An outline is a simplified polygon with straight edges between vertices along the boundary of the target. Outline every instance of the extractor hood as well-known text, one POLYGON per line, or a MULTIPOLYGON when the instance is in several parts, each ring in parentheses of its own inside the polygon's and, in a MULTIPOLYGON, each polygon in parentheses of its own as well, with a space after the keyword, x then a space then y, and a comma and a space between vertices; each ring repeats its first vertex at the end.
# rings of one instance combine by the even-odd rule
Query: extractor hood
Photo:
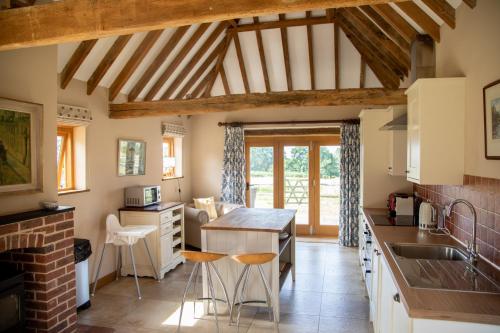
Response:
POLYGON ((407 115, 406 113, 389 122, 380 128, 380 130, 406 130, 407 128, 407 115))

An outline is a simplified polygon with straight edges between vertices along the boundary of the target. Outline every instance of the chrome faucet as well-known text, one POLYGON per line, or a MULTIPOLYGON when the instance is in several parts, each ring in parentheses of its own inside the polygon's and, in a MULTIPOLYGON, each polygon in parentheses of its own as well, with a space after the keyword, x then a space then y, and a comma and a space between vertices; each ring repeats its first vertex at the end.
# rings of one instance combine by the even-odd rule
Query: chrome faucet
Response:
POLYGON ((477 260, 478 254, 476 248, 476 239, 477 219, 477 215, 474 206, 470 202, 463 199, 456 199, 446 206, 446 216, 450 218, 453 207, 457 204, 461 203, 467 206, 471 212, 473 217, 472 242, 467 241, 468 260, 470 264, 474 265, 477 260))

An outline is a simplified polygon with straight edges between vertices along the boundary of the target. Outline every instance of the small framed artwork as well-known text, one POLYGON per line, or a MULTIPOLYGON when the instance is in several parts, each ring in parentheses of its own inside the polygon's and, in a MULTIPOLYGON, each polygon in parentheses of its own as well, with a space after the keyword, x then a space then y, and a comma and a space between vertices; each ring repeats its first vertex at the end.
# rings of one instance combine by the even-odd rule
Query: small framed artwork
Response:
POLYGON ((500 79, 487 85, 483 88, 484 110, 484 122, 485 144, 485 159, 496 159, 500 160, 500 79))
POLYGON ((118 176, 128 176, 145 175, 146 155, 146 142, 140 140, 118 139, 118 176))
POLYGON ((42 151, 43 147, 42 136, 43 105, 2 98, 0 98, 0 195, 5 194, 18 193, 39 192, 43 190, 42 151))

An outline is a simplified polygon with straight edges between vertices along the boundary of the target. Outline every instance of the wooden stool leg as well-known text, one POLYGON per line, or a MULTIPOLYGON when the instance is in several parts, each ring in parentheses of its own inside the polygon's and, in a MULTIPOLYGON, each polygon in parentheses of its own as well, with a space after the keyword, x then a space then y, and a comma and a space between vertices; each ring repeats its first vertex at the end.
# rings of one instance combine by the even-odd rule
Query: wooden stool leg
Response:
POLYGON ((233 323, 232 317, 233 319, 233 311, 236 304, 236 300, 238 292, 239 287, 241 282, 247 271, 249 266, 245 265, 237 281, 234 292, 233 297, 233 301, 231 305, 230 312, 229 320, 230 324, 233 323))
POLYGON ((183 310, 184 305, 187 294, 187 293, 192 282, 193 277, 195 273, 196 270, 196 273, 200 264, 198 263, 196 263, 190 275, 188 282, 184 291, 183 295, 179 317, 179 322, 177 330, 177 332, 180 332, 181 322, 182 318, 183 310))
POLYGON ((217 309, 215 294, 214 290, 211 276, 209 264, 205 263, 205 269, 206 267, 208 281, 211 297, 214 309, 214 313, 216 324, 217 332, 220 332, 218 320, 217 309))
POLYGON ((267 281, 265 278, 265 275, 261 265, 257 265, 261 278, 264 284, 267 299, 273 310, 273 316, 275 328, 278 333, 279 331, 279 323, 278 323, 274 305, 272 304, 271 297, 271 290, 267 281))

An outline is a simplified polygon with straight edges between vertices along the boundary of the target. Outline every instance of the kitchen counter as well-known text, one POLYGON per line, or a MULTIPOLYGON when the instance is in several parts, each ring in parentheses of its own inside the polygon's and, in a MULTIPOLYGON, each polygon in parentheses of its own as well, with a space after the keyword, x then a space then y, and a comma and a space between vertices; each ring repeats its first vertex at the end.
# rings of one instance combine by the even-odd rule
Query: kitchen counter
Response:
MULTIPOLYGON (((418 227, 386 226, 375 226, 372 216, 385 214, 387 209, 373 209, 365 208, 363 211, 373 235, 381 249, 406 310, 411 318, 418 318, 469 322, 500 325, 500 294, 475 293, 458 291, 415 288, 409 286, 385 243, 445 244, 463 248, 463 245, 449 236, 444 236, 433 235, 426 231, 419 231, 418 227)), ((482 271, 498 279, 499 272, 480 258, 477 267, 482 271)))

